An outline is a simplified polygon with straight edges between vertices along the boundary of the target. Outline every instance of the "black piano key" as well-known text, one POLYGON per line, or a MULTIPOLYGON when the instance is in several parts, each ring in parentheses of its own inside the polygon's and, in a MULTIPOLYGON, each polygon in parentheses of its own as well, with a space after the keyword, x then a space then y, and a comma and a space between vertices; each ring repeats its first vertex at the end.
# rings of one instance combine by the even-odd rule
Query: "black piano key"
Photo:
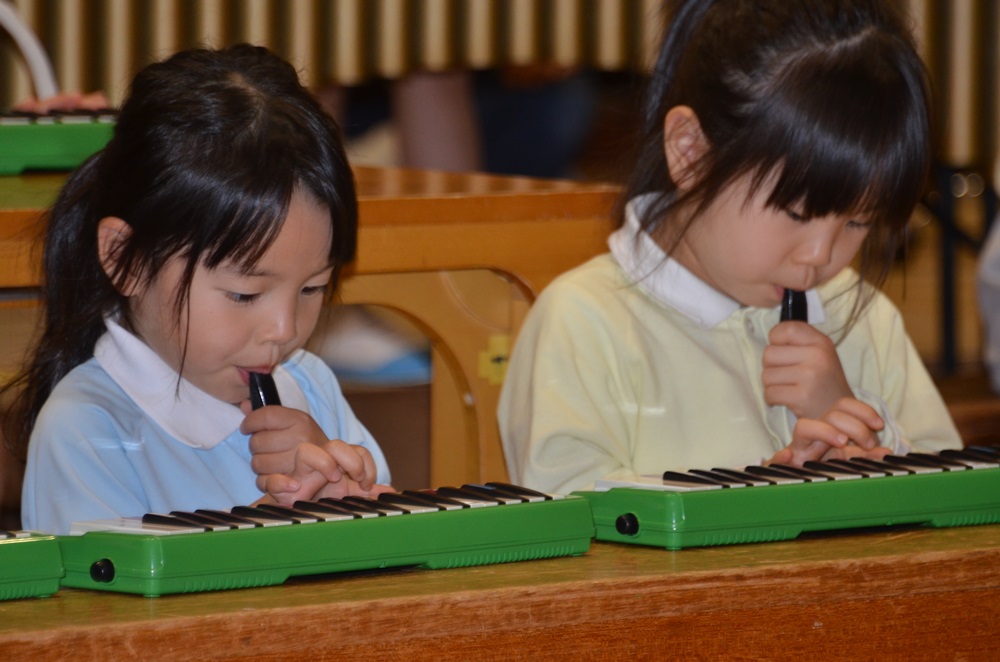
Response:
POLYGON ((665 484, 674 484, 698 486, 717 486, 726 488, 730 487, 730 483, 722 482, 706 477, 690 473, 672 471, 668 470, 663 473, 662 479, 665 484))
POLYGON ((770 466, 800 477, 809 482, 822 482, 832 480, 831 476, 800 467, 778 463, 770 465, 770 466))
POLYGON ((867 466, 859 463, 854 463, 849 460, 841 459, 830 459, 825 461, 828 465, 837 466, 846 469, 855 471, 867 478, 881 478, 886 477, 890 474, 885 470, 880 468, 867 466))
POLYGON ((437 493, 435 490, 404 490, 403 495, 411 495, 417 498, 425 500, 439 507, 444 510, 459 510, 471 507, 469 503, 437 493))
POLYGON ((984 468, 994 468, 1000 466, 1000 457, 994 458, 986 454, 980 453, 970 448, 964 449, 948 449, 941 451, 941 455, 947 457, 956 459, 975 469, 984 468))
POLYGON ((225 521, 221 519, 205 513, 180 511, 172 511, 168 514, 175 517, 179 517, 193 522, 200 523, 213 528, 213 530, 226 529, 252 528, 252 525, 239 525, 233 522, 225 521))
POLYGON ((156 513, 148 513, 142 516, 142 523, 162 525, 179 528, 196 529, 200 529, 204 531, 214 530, 214 527, 197 522, 190 519, 171 515, 156 513))
POLYGON ((857 467, 843 467, 823 461, 814 461, 810 460, 803 463, 804 468, 828 475, 834 480, 857 479, 865 478, 865 475, 859 471, 857 467))
POLYGON ((912 474, 913 472, 905 467, 899 465, 895 465, 878 460, 862 457, 855 457, 847 460, 849 465, 880 471, 889 476, 898 476, 912 474))
POLYGON ((961 462, 940 454, 936 454, 917 452, 910 452, 906 457, 923 459, 929 462, 934 463, 951 470, 967 470, 969 466, 961 462))
POLYGON ((340 500, 367 506, 378 511, 383 515, 390 516, 406 515, 408 511, 401 507, 393 504, 378 501, 377 499, 357 496, 346 496, 340 500))
POLYGON ((462 501, 471 505, 481 505, 485 504, 498 505, 504 504, 512 500, 502 498, 501 496, 485 493, 481 490, 476 490, 470 489, 466 486, 458 487, 446 486, 435 489, 435 493, 462 501))
POLYGON ((367 504, 353 502, 342 499, 320 499, 322 503, 332 504, 351 512, 362 518, 375 518, 384 516, 383 512, 367 504))
POLYGON ((236 515, 227 511, 208 509, 196 509, 196 513, 202 514, 214 517, 223 522, 229 522, 238 525, 250 525, 256 527, 261 527, 260 523, 250 519, 236 515))
POLYGON ((551 500, 554 499, 552 495, 521 486, 508 483, 493 481, 485 483, 489 487, 494 487, 518 494, 532 502, 551 500))
POLYGON ((258 506, 237 506, 231 509, 232 513, 258 522, 265 526, 288 525, 297 523, 296 519, 263 509, 258 506))
POLYGON ((714 467, 711 471, 732 477, 744 481, 749 486, 769 486, 774 484, 774 482, 764 477, 739 470, 728 468, 714 467))
POLYGON ((275 504, 271 504, 262 503, 255 506, 259 510, 288 518, 292 520, 296 523, 314 523, 325 520, 321 515, 309 513, 292 507, 275 504))
POLYGON ((917 473, 934 473, 946 470, 944 466, 926 460, 918 457, 891 455, 886 455, 883 459, 883 461, 908 468, 917 473))
POLYGON ((488 496, 495 498, 506 504, 513 503, 524 503, 529 502, 527 498, 516 493, 499 487, 492 487, 482 484, 464 484, 461 489, 488 496))
POLYGON ((309 513, 322 515, 324 521, 350 520, 359 518, 359 515, 355 512, 342 507, 334 503, 325 503, 321 501, 307 501, 301 500, 294 502, 293 507, 297 510, 309 513))
POLYGON ((751 483, 733 476, 729 476, 715 471, 696 469, 689 469, 688 473, 706 478, 721 484, 724 484, 731 488, 749 487, 751 483))
POLYGON ((995 458, 1000 462, 1000 447, 986 446, 969 446, 964 449, 985 455, 989 457, 995 458))
POLYGON ((758 465, 750 465, 744 468, 747 473, 764 477, 776 484, 800 484, 805 482, 805 479, 792 473, 784 471, 774 467, 758 465))
POLYGON ((797 290, 786 289, 783 298, 780 316, 780 321, 786 321, 790 320, 808 322, 808 316, 807 303, 805 293, 797 290))
POLYGON ((436 504, 432 501, 414 495, 394 492, 387 492, 378 495, 378 500, 391 504, 400 506, 412 513, 423 513, 438 512, 445 509, 441 506, 436 504))
POLYGON ((250 397, 252 408, 255 410, 267 405, 280 405, 281 403, 273 377, 269 374, 259 373, 250 373, 249 377, 250 397))

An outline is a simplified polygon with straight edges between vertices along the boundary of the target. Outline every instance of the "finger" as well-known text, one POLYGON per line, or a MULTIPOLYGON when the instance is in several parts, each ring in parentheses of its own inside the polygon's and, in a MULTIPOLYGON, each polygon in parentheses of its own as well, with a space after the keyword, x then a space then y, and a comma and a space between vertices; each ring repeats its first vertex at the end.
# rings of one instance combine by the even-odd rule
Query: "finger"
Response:
POLYGON ((364 477, 358 480, 359 486, 366 491, 372 489, 375 483, 374 482, 377 476, 377 467, 373 457, 368 449, 361 446, 355 446, 357 452, 361 455, 364 462, 364 477))
POLYGON ((765 369, 770 368, 776 368, 792 366, 800 364, 808 360, 811 353, 810 349, 802 346, 782 345, 771 344, 766 347, 762 354, 762 365, 765 369))
POLYGON ((301 484, 296 480, 288 476, 281 474, 270 474, 257 477, 257 486, 263 493, 274 495, 286 493, 293 493, 297 491, 301 488, 301 484))
POLYGON ((786 447, 775 454, 766 464, 791 464, 794 460, 794 453, 790 448, 786 447))
POLYGON ((306 475, 312 472, 317 472, 329 482, 336 482, 343 479, 344 471, 337 459, 324 448, 311 444, 300 444, 296 451, 296 467, 293 475, 306 475))
POLYGON ((800 418, 796 423, 793 432, 793 446, 797 444, 802 446, 806 446, 814 442, 820 442, 826 445, 839 448, 845 446, 849 440, 849 436, 834 426, 824 420, 804 418, 800 418))
POLYGON ((362 446, 349 445, 341 440, 330 440, 324 447, 337 462, 346 475, 366 489, 370 488, 374 481, 375 473, 375 463, 370 453, 362 446))
POLYGON ((251 407, 251 411, 247 413, 240 425, 240 430, 242 434, 251 435, 266 430, 285 429, 291 426, 286 417, 275 411, 277 409, 283 409, 278 406, 273 405, 254 410, 251 407))
POLYGON ((813 326, 806 322, 789 320, 779 323, 772 328, 768 334, 768 341, 774 345, 802 345, 820 342, 824 339, 828 340, 827 336, 813 326))
POLYGON ((249 442, 249 448, 252 454, 290 453, 304 442, 294 430, 283 429, 274 431, 267 430, 259 431, 251 435, 249 442))
POLYGON ((870 450, 878 445, 877 436, 865 422, 850 414, 840 410, 832 410, 823 418, 849 439, 866 450, 870 450))
POLYGON ((279 453, 257 453, 252 455, 251 460, 251 467, 254 472, 259 475, 278 474, 290 474, 295 470, 296 460, 296 451, 287 451, 279 453))
POLYGON ((863 422, 870 430, 880 430, 884 428, 884 422, 880 415, 869 405, 855 398, 842 398, 835 403, 833 409, 845 412, 863 422))

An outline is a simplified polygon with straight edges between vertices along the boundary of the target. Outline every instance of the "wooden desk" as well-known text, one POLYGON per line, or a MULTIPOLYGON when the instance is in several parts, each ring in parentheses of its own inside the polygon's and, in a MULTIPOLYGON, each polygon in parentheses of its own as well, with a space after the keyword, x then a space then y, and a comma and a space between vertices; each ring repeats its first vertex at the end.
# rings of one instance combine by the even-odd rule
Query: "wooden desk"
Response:
POLYGON ((153 598, 68 590, 47 598, 0 603, 0 648, 8 659, 347 659, 351 656, 406 660, 489 659, 995 659, 1000 646, 996 636, 1000 615, 1000 525, 936 530, 884 532, 764 544, 684 550, 679 552, 597 543, 582 557, 437 571, 402 570, 295 580, 279 587, 153 598))
MULTIPOLYGON (((391 169, 358 168, 360 223, 357 260, 341 284, 342 301, 383 305, 411 317, 431 340, 434 354, 431 422, 431 486, 507 477, 495 420, 500 381, 495 373, 480 373, 480 363, 495 357, 502 366, 504 348, 511 346, 523 315, 539 291, 556 275, 605 250, 610 210, 618 190, 613 185, 391 169), (482 300, 489 298, 500 313, 481 314, 482 300), (497 274, 488 280, 470 273, 482 269, 497 274)), ((38 256, 31 251, 40 213, 51 204, 64 178, 60 175, 35 175, 20 177, 0 177, 0 289, 36 287, 38 256)))

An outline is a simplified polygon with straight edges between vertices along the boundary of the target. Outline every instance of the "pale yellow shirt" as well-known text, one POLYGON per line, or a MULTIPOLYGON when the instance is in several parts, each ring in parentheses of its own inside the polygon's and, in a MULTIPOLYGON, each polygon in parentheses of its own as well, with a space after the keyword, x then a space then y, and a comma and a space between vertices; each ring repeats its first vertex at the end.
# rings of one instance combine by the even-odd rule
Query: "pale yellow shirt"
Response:
MULTIPOLYGON (((692 468, 733 467, 760 463, 789 443, 795 419, 785 407, 766 405, 761 379, 762 355, 769 331, 779 320, 779 309, 745 308, 711 288, 674 261, 664 259, 632 219, 611 238, 612 253, 600 256, 556 279, 536 301, 516 341, 497 414, 508 468, 514 482, 556 494, 589 488, 597 478, 626 478, 692 468)), ((879 293, 837 348, 841 363, 856 397, 874 407, 886 422, 880 441, 898 453, 914 448, 931 451, 961 446, 960 437, 941 398, 904 329, 903 320, 891 302, 879 293)), ((838 340, 856 294, 856 273, 848 269, 809 295, 811 324, 838 340)))

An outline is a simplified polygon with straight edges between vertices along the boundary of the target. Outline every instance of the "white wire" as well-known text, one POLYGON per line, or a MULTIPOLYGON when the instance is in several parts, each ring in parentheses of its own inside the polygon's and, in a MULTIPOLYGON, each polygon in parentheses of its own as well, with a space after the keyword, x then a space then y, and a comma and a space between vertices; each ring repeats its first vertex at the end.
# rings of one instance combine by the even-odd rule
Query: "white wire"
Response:
POLYGON ((40 99, 45 99, 56 95, 59 90, 50 60, 37 36, 23 21, 14 6, 5 0, 0 0, 0 25, 8 31, 19 48, 28 66, 32 79, 36 97, 40 99))

